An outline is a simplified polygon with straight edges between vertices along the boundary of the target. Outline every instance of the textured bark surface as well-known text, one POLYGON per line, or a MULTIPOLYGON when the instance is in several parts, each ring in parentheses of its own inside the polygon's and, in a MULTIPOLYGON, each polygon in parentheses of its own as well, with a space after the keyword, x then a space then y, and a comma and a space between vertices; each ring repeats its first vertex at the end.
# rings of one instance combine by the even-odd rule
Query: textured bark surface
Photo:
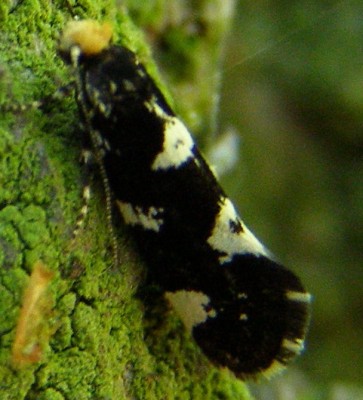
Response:
MULTIPOLYGON (((0 119, 0 396, 2 400, 40 399, 245 399, 249 397, 244 385, 228 373, 213 368, 184 331, 178 319, 161 300, 152 305, 135 295, 145 276, 144 267, 133 250, 131 240, 123 235, 122 226, 118 231, 121 260, 119 267, 112 266, 112 255, 105 217, 103 195, 100 185, 94 185, 90 212, 84 230, 72 241, 72 231, 81 206, 82 176, 78 161, 81 148, 77 111, 71 96, 57 101, 52 100, 40 110, 1 112, 0 119), (23 323, 24 362, 14 364, 12 349, 26 286, 36 298, 34 314, 23 323), (51 273, 41 289, 28 278, 40 260, 51 273)), ((190 74, 185 70, 178 87, 179 93, 188 92, 207 66, 216 77, 222 38, 228 23, 227 13, 216 30, 215 21, 204 20, 214 25, 213 37, 195 37, 192 49, 182 50, 184 36, 175 34, 180 26, 179 20, 167 21, 168 8, 146 11, 131 4, 116 7, 115 2, 103 0, 68 2, 41 0, 23 0, 0 5, 1 32, 0 51, 0 98, 2 103, 28 103, 53 93, 56 88, 69 82, 71 78, 67 69, 56 55, 56 39, 66 22, 73 17, 107 19, 115 26, 115 41, 122 41, 140 54, 152 72, 156 71, 149 59, 149 52, 141 38, 141 34, 129 20, 128 11, 148 30, 155 43, 165 41, 165 27, 173 26, 173 33, 178 39, 174 48, 171 34, 167 44, 179 54, 189 54, 191 58, 180 61, 195 68, 190 74), (209 62, 204 61, 209 47, 211 56, 209 62)), ((207 113, 213 113, 218 79, 213 79, 207 89, 199 88, 197 97, 190 96, 180 108, 196 129, 202 132, 207 113)), ((166 59, 170 76, 177 75, 181 64, 174 65, 166 59)), ((220 2, 208 2, 217 7, 220 2)))

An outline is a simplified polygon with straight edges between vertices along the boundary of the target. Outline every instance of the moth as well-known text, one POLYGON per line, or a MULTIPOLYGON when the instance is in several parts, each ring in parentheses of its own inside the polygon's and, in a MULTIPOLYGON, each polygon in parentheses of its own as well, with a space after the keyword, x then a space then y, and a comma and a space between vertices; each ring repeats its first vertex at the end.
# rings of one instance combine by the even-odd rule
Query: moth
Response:
POLYGON ((242 379, 270 376, 285 366, 303 350, 309 315, 310 294, 306 292, 299 279, 290 271, 275 261, 242 221, 200 152, 187 128, 174 113, 161 92, 135 54, 126 47, 111 44, 112 30, 108 24, 102 24, 89 20, 71 22, 64 30, 59 43, 59 55, 73 67, 76 83, 76 99, 87 139, 91 144, 93 155, 99 165, 104 184, 112 194, 122 218, 132 231, 138 250, 146 262, 151 279, 159 285, 168 300, 179 314, 186 327, 207 357, 216 365, 229 368, 236 376, 242 379))

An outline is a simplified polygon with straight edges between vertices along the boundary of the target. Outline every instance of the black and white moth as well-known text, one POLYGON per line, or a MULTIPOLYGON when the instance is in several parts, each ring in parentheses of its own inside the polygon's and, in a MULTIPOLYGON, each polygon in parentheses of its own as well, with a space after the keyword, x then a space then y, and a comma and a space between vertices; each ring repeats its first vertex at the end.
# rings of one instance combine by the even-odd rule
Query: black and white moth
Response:
POLYGON ((237 214, 233 205, 221 188, 184 124, 177 118, 150 76, 132 51, 124 47, 109 44, 112 34, 108 25, 100 25, 93 21, 77 21, 69 24, 60 39, 59 54, 74 67, 76 79, 76 96, 81 118, 103 177, 113 196, 125 223, 130 226, 140 253, 147 263, 150 276, 161 288, 202 350, 214 364, 229 368, 240 379, 270 376, 283 367, 302 351, 308 323, 310 296, 294 274, 271 259, 267 250, 246 227, 237 214))

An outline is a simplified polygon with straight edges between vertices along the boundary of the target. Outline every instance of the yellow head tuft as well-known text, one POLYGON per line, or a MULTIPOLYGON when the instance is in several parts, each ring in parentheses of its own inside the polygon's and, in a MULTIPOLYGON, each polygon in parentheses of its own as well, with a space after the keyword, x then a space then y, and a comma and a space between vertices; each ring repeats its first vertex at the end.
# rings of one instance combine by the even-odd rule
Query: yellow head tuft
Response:
POLYGON ((111 25, 107 22, 101 24, 94 20, 84 20, 80 21, 72 21, 67 24, 60 39, 59 49, 63 52, 69 52, 72 46, 78 46, 83 54, 87 56, 96 55, 109 46, 113 34, 111 25))

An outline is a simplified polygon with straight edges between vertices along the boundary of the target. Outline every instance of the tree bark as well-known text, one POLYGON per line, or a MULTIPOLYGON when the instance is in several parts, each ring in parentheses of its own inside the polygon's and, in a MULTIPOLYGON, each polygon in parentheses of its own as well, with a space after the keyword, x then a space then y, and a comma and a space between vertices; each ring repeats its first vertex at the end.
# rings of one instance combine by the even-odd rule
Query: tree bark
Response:
MULTIPOLYGON (((146 266, 142 264, 121 226, 117 231, 121 261, 119 266, 112 266, 112 254, 101 185, 94 185, 90 211, 83 229, 74 240, 72 234, 82 203, 82 172, 78 161, 81 147, 78 115, 73 96, 57 100, 50 99, 43 108, 0 113, 0 399, 5 400, 35 399, 39 400, 138 399, 245 399, 250 398, 243 384, 226 371, 220 371, 212 366, 184 331, 179 320, 163 302, 157 301, 151 307, 135 294, 143 281, 146 266), (32 272, 40 266, 44 266, 46 279, 37 281, 32 272), (21 334, 20 343, 20 362, 14 355, 14 343, 21 334)), ((111 21, 115 29, 114 40, 130 47, 139 54, 155 78, 160 81, 141 35, 129 18, 129 14, 148 32, 152 43, 163 57, 165 74, 176 88, 178 107, 189 124, 199 132, 211 130, 206 121, 215 114, 215 100, 219 81, 217 76, 223 39, 229 25, 230 11, 210 13, 227 2, 223 0, 201 3, 197 10, 184 9, 175 1, 167 1, 156 10, 146 10, 148 2, 118 6, 111 1, 50 2, 46 0, 19 0, 0 5, 1 31, 0 56, 0 90, 2 103, 27 104, 49 95, 72 80, 71 73, 56 54, 56 39, 67 21, 75 16, 111 21), (187 33, 186 25, 192 23, 201 30, 196 36, 187 33), (176 13, 170 17, 171 3, 176 7, 176 13), (172 61, 175 54, 180 57, 178 64, 172 61), (183 77, 178 73, 183 65, 183 77)))

